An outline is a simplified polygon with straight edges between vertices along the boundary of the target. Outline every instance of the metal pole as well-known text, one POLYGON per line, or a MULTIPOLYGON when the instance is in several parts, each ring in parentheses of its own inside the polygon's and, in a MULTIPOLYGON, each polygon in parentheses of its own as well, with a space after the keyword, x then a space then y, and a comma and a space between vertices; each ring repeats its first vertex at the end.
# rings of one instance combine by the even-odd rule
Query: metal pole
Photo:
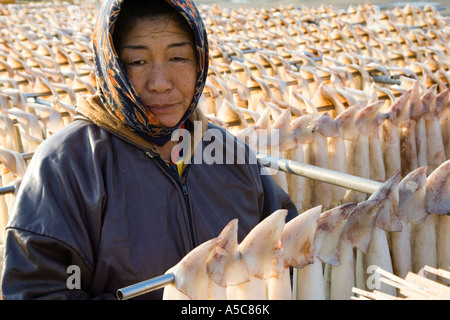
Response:
POLYGON ((126 300, 161 288, 174 282, 175 281, 175 277, 173 273, 169 273, 160 276, 131 285, 117 290, 116 295, 119 300, 126 300))
POLYGON ((0 195, 6 194, 8 193, 12 193, 16 192, 16 186, 14 185, 8 185, 10 186, 0 187, 0 195))
POLYGON ((383 184, 383 183, 359 177, 345 173, 335 171, 307 164, 285 159, 273 157, 269 155, 257 154, 257 157, 263 166, 302 176, 316 180, 328 183, 361 192, 371 194, 378 190, 383 184))
MULTIPOLYGON (((2 187, 0 187, 0 195, 4 195, 10 193, 15 193, 17 190, 19 186, 19 183, 16 183, 2 187)), ((24 153, 20 155, 22 156, 22 158, 26 161, 31 159, 33 155, 33 153, 24 153)))
POLYGON ((25 153, 21 154, 23 159, 26 161, 29 160, 31 160, 34 154, 34 152, 30 152, 32 153, 25 153))

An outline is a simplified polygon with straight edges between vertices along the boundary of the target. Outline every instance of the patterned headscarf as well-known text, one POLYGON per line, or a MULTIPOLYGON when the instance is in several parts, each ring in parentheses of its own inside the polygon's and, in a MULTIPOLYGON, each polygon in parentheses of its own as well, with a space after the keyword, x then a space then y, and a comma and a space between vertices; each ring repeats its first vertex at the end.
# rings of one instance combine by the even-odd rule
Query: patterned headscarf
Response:
POLYGON ((172 132, 181 126, 193 112, 197 105, 203 90, 207 75, 208 67, 208 51, 207 34, 201 16, 194 3, 190 0, 165 0, 186 18, 193 31, 196 48, 198 71, 196 87, 191 105, 178 124, 173 127, 164 126, 153 115, 149 116, 145 105, 136 93, 114 48, 112 33, 114 29, 114 25, 119 15, 122 3, 127 0, 105 0, 100 11, 93 38, 94 62, 96 73, 98 91, 104 106, 110 114, 121 119, 132 131, 146 140, 160 146, 171 139, 172 132))

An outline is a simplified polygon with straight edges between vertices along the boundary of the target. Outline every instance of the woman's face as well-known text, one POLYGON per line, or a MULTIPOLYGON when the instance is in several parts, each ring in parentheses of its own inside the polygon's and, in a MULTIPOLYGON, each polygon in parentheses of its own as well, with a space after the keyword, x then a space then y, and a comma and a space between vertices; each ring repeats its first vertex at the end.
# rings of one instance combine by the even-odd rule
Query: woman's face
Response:
POLYGON ((135 90, 148 109, 149 113, 153 114, 163 125, 170 127, 175 126, 186 112, 192 101, 196 85, 197 69, 195 46, 189 31, 182 28, 174 21, 162 18, 142 19, 125 36, 118 51, 121 60, 127 71, 128 76, 135 90))

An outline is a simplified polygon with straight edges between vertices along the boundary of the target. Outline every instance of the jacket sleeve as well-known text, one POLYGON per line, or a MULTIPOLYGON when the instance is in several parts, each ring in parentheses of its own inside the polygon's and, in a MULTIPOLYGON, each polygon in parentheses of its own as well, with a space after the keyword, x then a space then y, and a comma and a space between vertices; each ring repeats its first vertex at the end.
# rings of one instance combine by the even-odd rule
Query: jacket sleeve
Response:
POLYGON ((115 299, 112 294, 105 294, 94 298, 80 288, 86 287, 92 279, 92 274, 74 249, 58 240, 48 237, 17 229, 7 229, 6 253, 4 263, 2 285, 2 292, 4 300, 43 299, 115 299), (68 268, 75 265, 77 268, 68 268))
POLYGON ((2 291, 5 299, 93 299, 86 293, 90 287, 95 269, 95 252, 101 228, 102 200, 103 196, 101 171, 98 165, 99 161, 93 153, 89 153, 89 135, 78 133, 70 141, 58 140, 60 135, 56 134, 50 137, 40 145, 28 167, 16 197, 15 205, 8 222, 5 246, 5 254, 2 279, 2 291), (67 268, 73 265, 80 269, 81 279, 81 286, 86 292, 76 289, 70 290, 67 286, 68 277, 67 268), (77 145, 72 141, 76 139, 77 145))
MULTIPOLYGON (((295 205, 288 194, 278 185, 270 174, 261 174, 261 180, 264 192, 263 215, 263 219, 275 211, 279 209, 284 209, 288 210, 288 214, 286 218, 286 222, 292 219, 298 215, 298 211, 295 205)), ((260 168, 260 172, 264 171, 262 165, 258 162, 260 168)))

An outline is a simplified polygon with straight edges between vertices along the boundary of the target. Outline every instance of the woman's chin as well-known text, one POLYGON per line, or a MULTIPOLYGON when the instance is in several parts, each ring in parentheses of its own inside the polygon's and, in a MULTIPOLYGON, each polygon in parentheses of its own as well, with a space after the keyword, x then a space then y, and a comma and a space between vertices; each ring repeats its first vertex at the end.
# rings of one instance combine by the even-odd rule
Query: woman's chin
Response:
POLYGON ((179 122, 181 120, 182 116, 178 115, 174 116, 173 113, 166 113, 155 111, 156 112, 152 112, 153 116, 157 119, 159 123, 166 127, 172 127, 176 126, 179 122))
POLYGON ((165 118, 158 118, 159 122, 164 126, 169 128, 173 127, 177 125, 181 119, 181 118, 172 119, 163 117, 165 118))

